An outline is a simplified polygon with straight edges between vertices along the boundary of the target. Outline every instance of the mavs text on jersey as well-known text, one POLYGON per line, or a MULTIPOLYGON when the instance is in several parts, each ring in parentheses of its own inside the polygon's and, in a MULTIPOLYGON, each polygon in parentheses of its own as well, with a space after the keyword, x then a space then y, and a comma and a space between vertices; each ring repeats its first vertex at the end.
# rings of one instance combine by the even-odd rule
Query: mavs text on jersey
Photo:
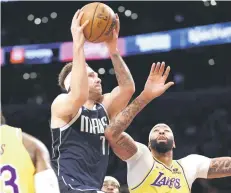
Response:
POLYGON ((109 123, 109 119, 105 110, 102 104, 96 103, 92 110, 90 110, 82 106, 78 112, 69 123, 64 126, 60 128, 55 128, 51 129, 52 135, 52 150, 53 148, 52 157, 52 163, 53 167, 57 174, 59 181, 62 185, 62 186, 66 186, 70 189, 75 190, 99 190, 101 189, 106 172, 108 164, 109 154, 109 145, 104 135, 104 131, 106 127, 109 123))

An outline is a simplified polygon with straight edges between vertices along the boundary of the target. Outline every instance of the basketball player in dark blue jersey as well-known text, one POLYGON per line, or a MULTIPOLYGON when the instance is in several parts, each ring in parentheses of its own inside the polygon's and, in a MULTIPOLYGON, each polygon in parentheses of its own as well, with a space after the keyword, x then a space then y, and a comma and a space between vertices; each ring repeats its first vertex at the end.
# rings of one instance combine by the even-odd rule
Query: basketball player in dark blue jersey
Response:
POLYGON ((68 92, 57 96, 53 102, 51 108, 51 126, 53 145, 53 157, 52 164, 57 174, 59 181, 61 193, 72 192, 82 192, 88 193, 99 192, 102 187, 107 168, 109 155, 109 146, 104 134, 104 130, 109 123, 109 120, 114 118, 120 111, 126 107, 135 90, 134 81, 125 63, 121 57, 117 48, 117 43, 119 31, 119 19, 117 14, 116 17, 117 26, 113 33, 113 37, 111 41, 106 42, 115 71, 118 83, 117 87, 113 89, 111 93, 102 94, 101 81, 97 73, 92 70, 85 62, 84 49, 84 45, 85 39, 83 33, 83 29, 88 24, 88 20, 80 27, 80 20, 84 13, 78 10, 72 21, 71 29, 73 40, 73 62, 66 65, 62 70, 59 76, 59 85, 68 92))

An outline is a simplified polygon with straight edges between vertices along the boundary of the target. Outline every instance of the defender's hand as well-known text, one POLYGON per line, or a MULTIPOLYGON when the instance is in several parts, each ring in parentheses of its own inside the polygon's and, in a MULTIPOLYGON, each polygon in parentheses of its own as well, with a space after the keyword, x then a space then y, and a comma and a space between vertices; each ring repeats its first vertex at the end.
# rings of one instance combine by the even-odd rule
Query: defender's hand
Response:
POLYGON ((145 87, 143 91, 143 94, 147 100, 151 100, 150 101, 159 96, 163 94, 167 89, 173 85, 174 85, 174 82, 168 82, 166 85, 165 83, 168 77, 170 71, 170 67, 169 66, 165 69, 165 62, 162 62, 161 65, 159 61, 157 64, 153 63, 149 76, 146 82, 145 87), (163 71, 165 70, 165 72, 163 71))
POLYGON ((116 27, 113 31, 113 33, 112 31, 113 35, 112 39, 106 42, 105 43, 110 53, 112 54, 116 52, 117 52, 117 44, 119 35, 120 27, 120 23, 118 14, 116 14, 116 27))
POLYGON ((74 45, 80 47, 84 45, 85 39, 83 32, 83 29, 88 25, 89 21, 90 20, 86 20, 82 26, 80 26, 80 22, 83 15, 84 14, 83 11, 78 10, 75 14, 72 20, 71 28, 72 38, 73 36, 73 41, 74 45))

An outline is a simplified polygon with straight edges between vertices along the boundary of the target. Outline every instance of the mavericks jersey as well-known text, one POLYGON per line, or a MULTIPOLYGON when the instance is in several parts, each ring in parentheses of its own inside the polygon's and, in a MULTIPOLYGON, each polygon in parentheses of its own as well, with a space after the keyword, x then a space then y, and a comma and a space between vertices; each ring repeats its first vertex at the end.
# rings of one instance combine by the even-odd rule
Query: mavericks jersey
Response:
POLYGON ((35 169, 29 154, 23 144, 22 139, 22 133, 21 129, 12 127, 7 125, 1 125, 0 128, 0 193, 35 193, 34 182, 34 175, 35 169))
POLYGON ((137 153, 126 161, 127 162, 128 170, 127 179, 130 193, 190 193, 192 184, 196 178, 207 178, 207 175, 211 160, 209 158, 199 155, 193 154, 179 160, 173 160, 171 167, 167 167, 164 163, 162 163, 153 157, 152 154, 146 146, 140 143, 136 143, 138 147, 137 153))
POLYGON ((52 129, 53 148, 53 152, 52 165, 56 172, 60 182, 68 187, 68 188, 76 190, 99 190, 101 189, 106 172, 108 164, 109 154, 109 146, 107 141, 104 135, 104 130, 109 123, 109 119, 105 110, 103 106, 97 103, 93 108, 93 110, 90 110, 82 106, 79 111, 73 119, 67 124, 61 128, 52 129))

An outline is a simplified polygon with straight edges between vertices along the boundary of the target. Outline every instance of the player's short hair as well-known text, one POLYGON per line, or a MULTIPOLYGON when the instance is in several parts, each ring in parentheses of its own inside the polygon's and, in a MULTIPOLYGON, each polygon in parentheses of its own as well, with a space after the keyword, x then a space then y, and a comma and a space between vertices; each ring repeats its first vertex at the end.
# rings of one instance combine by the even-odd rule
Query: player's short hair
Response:
POLYGON ((1 124, 6 124, 6 121, 4 116, 3 115, 1 111, 1 124))
MULTIPOLYGON (((70 62, 68 63, 64 66, 59 74, 58 79, 58 85, 64 90, 66 90, 65 85, 64 83, 66 78, 71 71, 72 69, 73 64, 74 63, 70 62)), ((87 67, 89 67, 87 63, 86 62, 87 67)))
POLYGON ((107 181, 113 181, 118 187, 119 189, 120 185, 120 184, 117 179, 111 176, 105 176, 104 181, 104 182, 107 181))
POLYGON ((65 80, 69 73, 71 72, 73 63, 71 62, 69 63, 68 63, 64 66, 59 74, 58 79, 58 85, 64 90, 66 90, 64 83, 65 80))

